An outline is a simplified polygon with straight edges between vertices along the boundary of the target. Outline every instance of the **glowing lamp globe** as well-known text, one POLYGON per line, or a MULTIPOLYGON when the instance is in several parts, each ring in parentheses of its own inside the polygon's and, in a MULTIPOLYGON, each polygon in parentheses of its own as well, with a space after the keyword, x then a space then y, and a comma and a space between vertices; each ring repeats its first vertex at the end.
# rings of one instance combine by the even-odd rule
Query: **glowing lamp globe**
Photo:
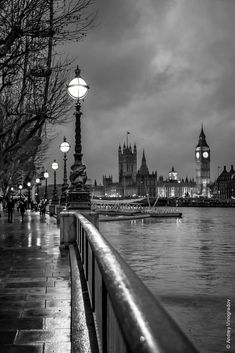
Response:
POLYGON ((53 170, 57 170, 58 168, 58 164, 54 159, 54 162, 52 164, 52 168, 53 170))
POLYGON ((27 185, 29 188, 31 186, 31 182, 28 182, 27 185))
POLYGON ((36 183, 39 184, 40 183, 40 179, 38 178, 36 178, 36 183))
POLYGON ((83 99, 87 95, 89 87, 85 81, 80 76, 80 70, 77 66, 77 68, 75 71, 75 73, 76 77, 69 83, 68 88, 68 92, 71 97, 75 100, 83 99))
POLYGON ((49 176, 49 172, 48 174, 47 170, 44 174, 44 178, 46 178, 46 180, 49 176))
POLYGON ((70 147, 69 143, 65 141, 60 144, 60 148, 61 152, 66 153, 69 151, 70 147))

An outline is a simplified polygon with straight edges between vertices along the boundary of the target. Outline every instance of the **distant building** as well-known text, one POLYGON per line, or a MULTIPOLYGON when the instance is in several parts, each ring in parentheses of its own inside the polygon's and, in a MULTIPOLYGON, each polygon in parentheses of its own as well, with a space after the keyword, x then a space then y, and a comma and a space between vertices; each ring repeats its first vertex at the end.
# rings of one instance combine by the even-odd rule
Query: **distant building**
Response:
MULTIPOLYGON (((137 173, 137 148, 135 143, 133 147, 124 143, 122 148, 119 144, 118 153, 118 163, 119 181, 114 183, 112 175, 107 176, 103 176, 103 196, 122 197, 144 196, 148 195, 151 197, 155 197, 156 193, 157 172, 150 173, 147 166, 146 159, 144 151, 140 168, 137 173)), ((93 195, 97 194, 96 190, 97 188, 93 185, 93 195)), ((100 195, 101 188, 99 192, 100 195)))
POLYGON ((94 183, 95 184, 91 186, 91 196, 94 197, 92 196, 99 197, 103 197, 105 195, 104 190, 104 186, 100 184, 98 186, 96 181, 95 179, 94 183))
POLYGON ((168 174, 168 179, 164 180, 163 177, 159 177, 157 184, 156 192, 156 196, 162 198, 177 198, 194 197, 197 192, 197 187, 196 182, 192 179, 188 180, 187 176, 185 179, 178 180, 178 175, 177 171, 174 170, 173 166, 171 170, 168 174))
POLYGON ((171 171, 169 173, 169 181, 178 181, 178 175, 177 171, 174 170, 174 166, 173 166, 171 171))
POLYGON ((92 186, 92 195, 97 196, 128 197, 137 196, 148 196, 152 198, 160 197, 167 198, 177 198, 194 197, 197 195, 209 196, 210 172, 210 149, 206 141, 206 139, 202 126, 198 144, 197 144, 195 151, 196 171, 196 180, 187 178, 179 180, 178 174, 173 165, 168 174, 168 177, 165 181, 162 176, 157 179, 157 171, 150 173, 147 164, 144 150, 143 153, 140 167, 137 171, 137 148, 135 143, 133 146, 124 143, 122 148, 119 144, 118 151, 118 182, 114 182, 112 175, 107 176, 103 176, 103 185, 96 186, 97 184, 92 186))
POLYGON ((233 166, 232 164, 229 172, 227 170, 225 165, 224 168, 221 174, 219 175, 215 184, 216 188, 216 192, 219 199, 226 200, 228 200, 232 198, 235 198, 235 172, 233 166))
POLYGON ((104 196, 119 197, 121 196, 122 192, 122 187, 117 182, 113 182, 113 177, 111 176, 105 177, 107 176, 103 176, 103 190, 104 196))
POLYGON ((136 187, 137 162, 137 151, 136 144, 134 144, 133 150, 131 145, 126 146, 124 142, 123 148, 123 150, 119 144, 118 153, 118 159, 119 181, 119 185, 121 189, 121 195, 124 196, 131 196, 137 192, 136 187))
POLYGON ((210 183, 210 149, 206 141, 206 139, 205 134, 203 130, 203 125, 201 128, 201 132, 199 136, 199 140, 197 145, 195 149, 195 154, 196 172, 196 176, 197 192, 198 196, 203 196, 207 197, 210 196, 210 187, 209 189, 210 183))

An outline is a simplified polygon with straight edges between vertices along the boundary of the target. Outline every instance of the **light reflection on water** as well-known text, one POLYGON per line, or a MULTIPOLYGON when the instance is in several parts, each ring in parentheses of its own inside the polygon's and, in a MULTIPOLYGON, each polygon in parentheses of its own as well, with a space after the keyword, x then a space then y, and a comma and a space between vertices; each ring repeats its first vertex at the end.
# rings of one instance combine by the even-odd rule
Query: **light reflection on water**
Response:
POLYGON ((100 231, 120 253, 153 293, 156 296, 160 297, 168 310, 184 330, 191 338, 203 353, 220 353, 225 350, 226 332, 225 320, 226 316, 226 298, 235 298, 234 280, 235 276, 235 209, 209 208, 182 208, 183 218, 179 219, 172 218, 166 219, 152 219, 100 223, 100 231))

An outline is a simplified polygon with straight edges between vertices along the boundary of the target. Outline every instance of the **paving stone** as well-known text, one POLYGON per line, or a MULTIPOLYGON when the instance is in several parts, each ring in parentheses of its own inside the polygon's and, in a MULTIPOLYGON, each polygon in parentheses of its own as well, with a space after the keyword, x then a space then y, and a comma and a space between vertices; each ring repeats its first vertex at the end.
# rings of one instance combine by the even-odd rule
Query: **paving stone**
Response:
POLYGON ((52 300, 53 298, 56 299, 68 299, 69 297, 70 296, 66 293, 47 293, 45 294, 30 294, 27 296, 28 300, 32 301, 33 300, 52 300))
POLYGON ((71 313, 71 308, 69 307, 59 308, 57 307, 53 309, 34 309, 24 310, 22 314, 22 317, 45 317, 43 318, 50 317, 70 317, 71 313))
POLYGON ((61 281, 55 280, 54 283, 54 287, 63 288, 70 288, 71 290, 71 283, 68 281, 61 281))
POLYGON ((46 318, 44 324, 45 322, 45 329, 49 329, 50 330, 60 328, 65 328, 70 329, 71 327, 71 320, 70 318, 66 318, 62 317, 64 318, 46 318))
POLYGON ((42 295, 46 293, 46 287, 42 288, 35 287, 29 288, 21 287, 23 288, 7 288, 9 287, 0 289, 0 297, 3 294, 7 295, 15 293, 15 295, 20 294, 20 295, 25 293, 27 296, 29 293, 33 295, 37 295, 41 294, 42 295))
POLYGON ((37 278, 33 277, 13 277, 10 275, 9 277, 4 279, 4 283, 16 283, 31 282, 29 283, 38 282, 43 282, 45 281, 47 283, 54 283, 54 280, 48 279, 48 277, 41 277, 37 278))
POLYGON ((43 319, 41 318, 28 318, 12 319, 8 318, 6 319, 2 319, 1 317, 0 322, 0 331, 7 331, 17 329, 15 330, 34 329, 43 329, 43 319))
POLYGON ((0 309, 0 320, 7 319, 16 319, 20 317, 22 313, 22 309, 20 310, 11 310, 11 308, 7 307, 3 308, 5 309, 0 309))
POLYGON ((37 342, 70 342, 70 329, 56 329, 54 330, 25 330, 19 331, 15 341, 16 344, 31 344, 37 342))
POLYGON ((46 289, 46 293, 49 294, 54 294, 52 295, 56 294, 65 295, 66 297, 70 297, 71 293, 71 288, 69 287, 65 288, 67 287, 47 287, 46 289))
POLYGON ((3 350, 0 352, 5 353, 43 353, 43 345, 1 345, 0 349, 3 350))
POLYGON ((10 309, 11 310, 17 309, 22 311, 23 308, 45 308, 45 300, 41 301, 25 301, 17 300, 19 301, 6 302, 8 303, 1 302, 0 305, 0 313, 10 309))
POLYGON ((18 281, 20 282, 15 282, 7 283, 5 287, 6 288, 24 288, 47 287, 53 287, 54 285, 54 283, 52 282, 48 283, 50 282, 42 281, 37 282, 31 281, 33 282, 18 281))
POLYGON ((45 345, 44 352, 47 353, 70 353, 71 351, 71 343, 67 342, 61 342, 59 343, 46 343, 45 345))
POLYGON ((14 340, 16 336, 17 332, 16 330, 11 330, 13 331, 0 331, 0 345, 3 344, 13 344, 14 340))
MULTIPOLYGON (((11 275, 15 277, 27 276, 31 277, 32 275, 32 271, 20 270, 16 271, 16 270, 12 271, 11 271, 10 275, 11 275)), ((50 272, 42 271, 38 271, 33 273, 34 277, 37 277, 48 276, 52 273, 50 272)))
POLYGON ((4 295, 3 293, 1 294, 0 295, 0 300, 1 304, 3 302, 7 302, 22 301, 26 300, 27 296, 27 294, 8 294, 4 295))
POLYGON ((46 300, 46 308, 59 307, 59 308, 70 307, 71 305, 71 299, 67 300, 63 300, 57 299, 59 300, 52 299, 54 300, 46 300))
POLYGON ((59 276, 47 277, 50 279, 55 280, 58 281, 56 280, 65 281, 70 281, 70 272, 68 275, 64 276, 59 276))

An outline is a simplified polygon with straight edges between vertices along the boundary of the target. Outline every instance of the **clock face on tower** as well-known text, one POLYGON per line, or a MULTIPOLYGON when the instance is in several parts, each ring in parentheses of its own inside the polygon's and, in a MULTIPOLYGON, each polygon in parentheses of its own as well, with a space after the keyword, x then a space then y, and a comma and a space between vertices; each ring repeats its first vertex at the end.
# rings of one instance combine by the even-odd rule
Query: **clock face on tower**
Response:
POLYGON ((199 158, 200 155, 199 152, 196 152, 196 158, 199 158))
POLYGON ((203 156, 204 158, 208 158, 209 155, 208 152, 203 152, 203 156))

